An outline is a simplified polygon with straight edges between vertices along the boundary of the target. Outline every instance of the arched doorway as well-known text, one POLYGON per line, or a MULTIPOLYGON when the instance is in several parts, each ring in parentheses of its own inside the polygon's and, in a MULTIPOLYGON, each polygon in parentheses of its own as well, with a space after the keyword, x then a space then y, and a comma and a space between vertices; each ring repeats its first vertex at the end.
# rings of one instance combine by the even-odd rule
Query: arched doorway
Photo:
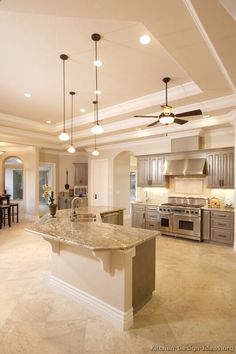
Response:
POLYGON ((133 152, 129 151, 123 151, 116 156, 113 161, 113 205, 126 208, 125 214, 130 214, 130 208, 131 202, 136 200, 136 174, 137 160, 133 152))
POLYGON ((17 200, 22 200, 23 198, 23 162, 19 157, 15 156, 9 156, 11 157, 7 157, 4 161, 4 180, 3 187, 4 191, 6 194, 10 194, 12 199, 17 200))

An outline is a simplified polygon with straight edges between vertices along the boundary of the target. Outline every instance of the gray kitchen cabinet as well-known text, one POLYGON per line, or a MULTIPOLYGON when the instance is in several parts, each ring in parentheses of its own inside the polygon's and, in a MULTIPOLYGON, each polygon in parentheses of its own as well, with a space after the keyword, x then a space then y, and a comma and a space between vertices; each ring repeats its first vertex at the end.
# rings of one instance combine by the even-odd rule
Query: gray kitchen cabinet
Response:
POLYGON ((145 210, 145 205, 132 204, 132 225, 133 227, 142 228, 146 228, 145 210))
POLYGON ((210 240, 211 232, 211 211, 207 210, 203 210, 202 213, 202 236, 203 240, 210 240))
POLYGON ((75 170, 74 181, 74 185, 87 186, 88 184, 88 164, 86 163, 74 163, 75 170))
POLYGON ((143 187, 151 187, 149 186, 158 187, 165 187, 167 181, 166 177, 162 174, 163 171, 165 158, 161 155, 151 155, 149 156, 138 156, 137 181, 138 186, 143 187))
POLYGON ((137 162, 137 185, 143 187, 148 186, 150 185, 149 174, 149 157, 147 156, 143 156, 145 157, 138 157, 137 162))
POLYGON ((58 207, 59 211, 61 209, 67 209, 71 208, 71 202, 73 198, 74 197, 66 196, 59 196, 58 199, 58 207))
POLYGON ((225 149, 223 150, 219 150, 211 152, 207 154, 207 188, 234 188, 234 149, 225 149))
POLYGON ((163 175, 163 171, 165 159, 164 156, 160 156, 159 155, 155 156, 150 156, 149 161, 149 179, 152 186, 158 187, 162 187, 166 186, 166 180, 167 182, 166 176, 163 175))
POLYGON ((157 230, 158 226, 158 207, 156 206, 150 205, 146 205, 145 214, 146 225, 146 229, 155 230, 157 230))
POLYGON ((123 225, 123 210, 121 211, 112 212, 101 214, 102 222, 106 223, 119 225, 123 225))
MULTIPOLYGON (((67 196, 59 196, 58 199, 58 209, 67 209, 71 208, 71 204, 73 197, 67 196)), ((88 206, 88 199, 87 197, 83 197, 76 201, 76 207, 84 207, 88 206)))
POLYGON ((234 240, 234 213, 222 210, 202 210, 202 235, 203 241, 211 241, 217 243, 229 244, 232 245, 234 240))

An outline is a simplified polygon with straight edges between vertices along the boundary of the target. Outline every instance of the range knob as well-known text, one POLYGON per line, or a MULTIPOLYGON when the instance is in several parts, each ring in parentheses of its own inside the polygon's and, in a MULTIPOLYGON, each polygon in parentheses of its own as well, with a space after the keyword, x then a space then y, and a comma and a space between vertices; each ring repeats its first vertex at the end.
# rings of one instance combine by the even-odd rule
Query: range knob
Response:
POLYGON ((194 211, 191 211, 191 214, 194 214, 194 211))
POLYGON ((188 214, 191 212, 188 210, 185 212, 188 214))

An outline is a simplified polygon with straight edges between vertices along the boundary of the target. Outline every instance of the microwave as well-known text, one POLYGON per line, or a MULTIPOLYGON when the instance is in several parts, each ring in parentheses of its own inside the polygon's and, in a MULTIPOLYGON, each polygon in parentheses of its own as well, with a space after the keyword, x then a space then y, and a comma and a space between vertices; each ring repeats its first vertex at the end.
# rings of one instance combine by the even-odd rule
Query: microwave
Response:
POLYGON ((79 186, 74 186, 74 196, 83 197, 87 197, 87 186, 83 186, 77 185, 79 186))

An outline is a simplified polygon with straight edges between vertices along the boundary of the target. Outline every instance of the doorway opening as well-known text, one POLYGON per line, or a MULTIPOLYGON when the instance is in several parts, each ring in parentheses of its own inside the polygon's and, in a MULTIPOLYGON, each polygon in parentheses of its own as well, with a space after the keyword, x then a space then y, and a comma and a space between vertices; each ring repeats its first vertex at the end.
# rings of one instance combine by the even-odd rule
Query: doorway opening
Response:
POLYGON ((40 216, 44 215, 48 210, 48 202, 43 196, 43 187, 46 183, 54 192, 54 196, 56 191, 55 172, 55 164, 53 163, 40 163, 39 168, 39 212, 40 216))

